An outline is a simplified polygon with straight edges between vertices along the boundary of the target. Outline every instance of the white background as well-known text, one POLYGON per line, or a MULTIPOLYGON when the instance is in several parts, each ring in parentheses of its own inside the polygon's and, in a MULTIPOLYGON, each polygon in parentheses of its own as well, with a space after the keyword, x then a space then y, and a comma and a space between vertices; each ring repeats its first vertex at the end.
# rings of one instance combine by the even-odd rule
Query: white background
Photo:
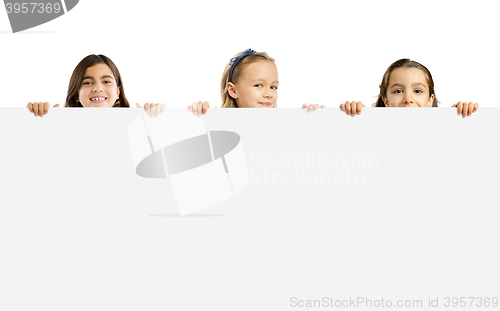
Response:
POLYGON ((498 106, 495 90, 500 86, 497 31, 500 27, 497 2, 493 1, 196 1, 115 1, 81 0, 77 6, 65 16, 21 33, 12 34, 6 11, 0 8, 1 73, 0 77, 1 107, 23 107, 30 101, 46 101, 63 104, 70 76, 77 63, 88 54, 105 54, 115 62, 121 72, 127 96, 131 103, 164 102, 169 107, 184 107, 194 101, 207 100, 214 106, 220 104, 219 83, 223 69, 233 55, 248 48, 267 52, 276 59, 280 78, 279 107, 296 107, 304 103, 318 103, 334 107, 347 100, 362 100, 367 106, 375 101, 382 75, 390 64, 399 58, 410 58, 420 62, 429 68, 434 77, 437 97, 445 108, 459 101, 475 101, 486 107, 498 106))
MULTIPOLYGON (((6 109, 2 111, 2 203, 0 222, 0 303, 5 310, 288 310, 292 295, 304 299, 363 297, 378 299, 421 299, 465 296, 486 297, 498 296, 498 204, 495 190, 498 186, 498 148, 492 142, 498 132, 495 109, 484 109, 465 121, 448 111, 368 110, 352 120, 334 109, 307 114, 303 111, 218 110, 206 118, 215 130, 219 125, 240 132, 250 163, 253 150, 265 155, 301 155, 310 149, 329 154, 378 153, 381 166, 366 168, 367 183, 363 187, 291 185, 250 184, 242 194, 197 217, 177 217, 173 197, 163 192, 166 181, 142 179, 132 173, 126 134, 127 121, 136 111, 59 110, 41 119, 6 109), (246 113, 245 123, 232 115, 246 113), (375 129, 398 136, 378 135, 375 129), (82 117, 63 118, 73 112, 82 117), (421 132, 422 118, 428 121, 421 132)), ((165 102, 170 107, 184 107, 197 99, 219 104, 219 80, 225 65, 234 54, 247 48, 268 52, 276 60, 280 76, 280 107, 297 107, 306 102, 336 107, 345 100, 361 100, 366 104, 374 102, 382 74, 392 62, 405 56, 421 62, 431 70, 443 108, 461 100, 476 101, 484 107, 498 107, 499 72, 497 1, 344 1, 250 1, 111 1, 83 0, 67 15, 23 33, 11 34, 6 12, 0 9, 0 107, 24 107, 28 101, 64 102, 69 78, 76 64, 89 53, 103 53, 119 66, 130 102, 165 102)), ((264 167, 271 173, 286 173, 294 167, 264 167)))

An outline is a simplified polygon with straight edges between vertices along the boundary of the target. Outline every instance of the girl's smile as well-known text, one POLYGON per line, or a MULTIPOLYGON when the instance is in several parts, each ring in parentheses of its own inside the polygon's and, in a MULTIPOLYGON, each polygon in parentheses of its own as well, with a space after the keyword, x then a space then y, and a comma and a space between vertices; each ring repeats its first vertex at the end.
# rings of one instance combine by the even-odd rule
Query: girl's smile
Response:
POLYGON ((231 97, 235 98, 239 108, 275 108, 278 96, 277 90, 279 83, 278 78, 278 74, 276 66, 273 62, 266 60, 261 60, 252 63, 242 70, 244 71, 237 83, 228 82, 228 91, 231 97))
POLYGON ((117 85, 116 80, 109 66, 103 63, 99 63, 86 69, 80 88, 78 95, 78 100, 82 105, 84 107, 113 107, 119 97, 120 90, 117 85))

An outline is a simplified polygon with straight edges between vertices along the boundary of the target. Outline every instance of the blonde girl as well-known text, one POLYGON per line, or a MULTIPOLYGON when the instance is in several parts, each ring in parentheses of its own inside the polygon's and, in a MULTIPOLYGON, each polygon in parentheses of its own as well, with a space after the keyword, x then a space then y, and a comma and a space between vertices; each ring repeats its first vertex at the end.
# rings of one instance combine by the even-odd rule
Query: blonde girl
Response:
MULTIPOLYGON (((275 60, 269 56, 266 52, 256 52, 250 49, 248 49, 235 55, 226 66, 221 79, 220 90, 222 103, 221 108, 277 108, 278 90, 279 83, 277 68, 275 64, 275 60)), ((198 101, 188 106, 189 111, 196 115, 200 116, 206 113, 210 103, 198 101)), ((309 105, 304 104, 303 107, 312 110, 319 108, 319 105, 309 105)))

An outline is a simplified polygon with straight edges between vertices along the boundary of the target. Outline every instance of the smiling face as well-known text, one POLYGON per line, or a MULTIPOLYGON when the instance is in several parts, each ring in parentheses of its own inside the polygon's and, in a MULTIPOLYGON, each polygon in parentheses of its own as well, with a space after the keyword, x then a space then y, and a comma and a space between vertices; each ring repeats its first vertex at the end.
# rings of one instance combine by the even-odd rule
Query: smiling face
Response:
POLYGON ((117 83, 112 71, 109 66, 103 63, 100 63, 87 68, 84 74, 78 94, 78 98, 77 101, 81 103, 83 107, 112 107, 119 97, 120 91, 117 85, 117 83))
POLYGON ((253 62, 243 69, 241 76, 236 83, 228 83, 228 92, 230 96, 236 99, 237 106, 240 108, 275 108, 278 96, 277 90, 279 85, 277 68, 273 62, 266 60, 258 60, 260 61, 253 62))
POLYGON ((388 107, 431 107, 435 96, 430 94, 429 87, 424 71, 417 68, 397 68, 391 72, 388 85, 386 97, 382 97, 384 104, 388 107))

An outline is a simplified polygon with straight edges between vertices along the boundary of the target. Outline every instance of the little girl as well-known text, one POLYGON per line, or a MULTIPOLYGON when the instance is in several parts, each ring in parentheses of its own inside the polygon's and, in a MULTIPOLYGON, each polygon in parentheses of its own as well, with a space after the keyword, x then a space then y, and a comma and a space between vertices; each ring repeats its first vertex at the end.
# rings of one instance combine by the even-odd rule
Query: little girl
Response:
MULTIPOLYGON (((243 52, 236 54, 226 66, 221 79, 221 88, 222 108, 277 108, 278 91, 279 84, 277 68, 274 59, 269 56, 266 52, 256 52, 250 49, 248 49, 243 52)), ((199 101, 188 106, 189 111, 196 115, 200 116, 206 113, 210 103, 199 101)), ((301 106, 310 110, 319 109, 319 105, 305 105, 301 106)), ((325 109, 325 106, 320 107, 325 109)))
MULTIPOLYGON (((111 59, 103 55, 95 55, 91 54, 84 58, 75 68, 70 79, 68 91, 66 99, 65 107, 130 107, 129 103, 125 95, 122 80, 118 69, 111 59)), ((51 104, 44 102, 30 102, 27 106, 32 113, 41 117, 47 114, 51 104)), ((144 107, 149 116, 154 117, 163 112, 165 108, 165 104, 152 104, 146 103, 144 107)), ((140 104, 136 104, 137 107, 141 108, 140 104)), ((53 107, 59 107, 58 103, 53 107)))
MULTIPOLYGON (((438 107, 438 101, 434 89, 434 83, 430 71, 424 66, 418 62, 407 59, 400 59, 389 66, 384 75, 381 83, 379 87, 380 91, 377 101, 373 106, 378 107, 438 107)), ((459 102, 451 107, 457 107, 457 112, 464 117, 469 116, 476 111, 480 106, 476 103, 470 102, 459 102)), ((359 115, 364 105, 360 102, 350 102, 348 101, 340 105, 341 109, 351 116, 359 115)))

